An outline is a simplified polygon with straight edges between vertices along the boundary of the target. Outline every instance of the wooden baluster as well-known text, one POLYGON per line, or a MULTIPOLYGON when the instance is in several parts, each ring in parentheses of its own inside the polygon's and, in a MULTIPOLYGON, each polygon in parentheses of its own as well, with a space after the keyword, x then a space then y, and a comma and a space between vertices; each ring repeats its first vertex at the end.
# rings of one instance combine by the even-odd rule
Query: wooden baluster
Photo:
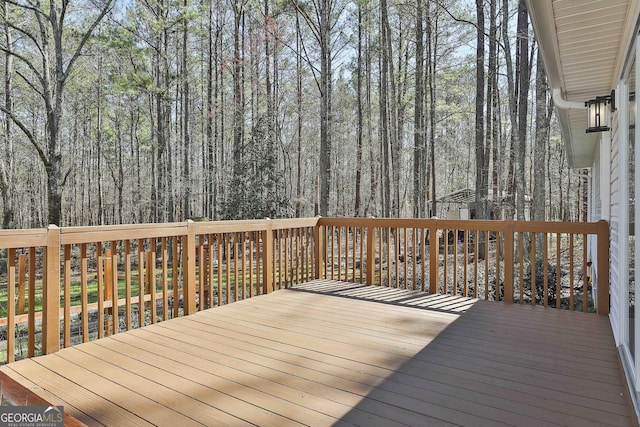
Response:
POLYGON ((201 311, 205 303, 205 279, 207 275, 206 269, 207 265, 206 255, 205 248, 205 240, 203 235, 198 235, 197 260, 197 277, 199 302, 198 306, 198 310, 201 311))
POLYGON ((235 233, 225 233, 224 238, 223 255, 225 267, 224 272, 224 280, 226 296, 225 301, 226 304, 236 301, 237 295, 231 296, 235 291, 233 274, 234 268, 234 264, 233 264, 235 255, 233 252, 233 245, 232 240, 234 239, 235 233))
MULTIPOLYGON (((104 337, 104 332, 106 328, 105 321, 105 311, 104 306, 105 292, 105 268, 104 263, 107 262, 103 253, 102 246, 102 242, 95 242, 96 258, 96 271, 97 293, 96 297, 98 309, 97 311, 98 319, 98 338, 104 337)), ((107 257, 110 253, 107 250, 107 257)))
MULTIPOLYGON (((81 302, 82 324, 82 342, 89 342, 88 308, 87 293, 88 289, 87 280, 87 247, 86 243, 81 243, 81 272, 81 302)), ((102 327, 102 324, 99 325, 102 327)))
POLYGON ((162 279, 162 320, 168 320, 169 316, 168 315, 169 310, 168 305, 169 296, 168 293, 168 252, 167 237, 161 237, 161 249, 162 253, 161 257, 162 279))
POLYGON ((504 238, 504 299, 505 303, 513 303, 514 293, 514 245, 515 233, 513 225, 513 222, 506 222, 503 232, 504 238))
POLYGON ((70 321, 71 316, 70 312, 71 300, 71 245, 64 245, 64 276, 63 280, 64 294, 64 314, 63 325, 64 333, 63 344, 65 348, 70 347, 70 321))
POLYGON ((589 282, 587 276, 587 254, 588 246, 587 235, 583 233, 583 255, 582 253, 583 265, 583 312, 587 313, 588 309, 588 304, 589 282))
POLYGON ((180 263, 178 246, 179 242, 178 241, 179 237, 175 236, 172 239, 172 288, 174 300, 174 305, 173 312, 174 318, 179 316, 179 299, 180 295, 179 284, 179 263, 180 263))
POLYGON ((429 291, 432 295, 438 292, 438 282, 439 248, 439 240, 438 235, 437 220, 431 220, 431 224, 429 230, 429 241, 430 275, 430 284, 429 291))
POLYGON ((7 363, 11 363, 15 361, 15 295, 15 286, 16 268, 15 264, 16 248, 8 248, 7 269, 7 336, 6 345, 7 357, 6 359, 7 363))
POLYGON ((28 274, 29 278, 28 283, 29 283, 28 296, 28 327, 29 331, 28 340, 28 357, 35 357, 35 310, 36 288, 36 247, 29 248, 29 269, 28 274))
POLYGON ((443 228, 443 294, 448 294, 448 264, 447 260, 448 256, 448 230, 443 228))
POLYGON ((253 262, 254 246, 254 242, 255 232, 253 231, 248 233, 249 238, 248 247, 249 279, 249 297, 254 297, 254 267, 253 262))
MULTIPOLYGON (((536 233, 531 233, 531 305, 536 305, 536 299, 538 291, 538 285, 536 277, 536 233)), ((546 256, 546 250, 543 254, 543 262, 545 265, 547 261, 546 256)), ((543 236, 546 242, 546 234, 543 233, 543 236)))
POLYGON ((399 278, 400 280, 399 268, 400 264, 399 259, 400 253, 400 235, 399 228, 395 227, 393 230, 394 253, 395 257, 395 287, 397 290, 400 286, 399 278))
POLYGON ((412 283, 412 289, 417 291, 417 264, 418 248, 416 245, 417 238, 416 235, 417 231, 415 227, 412 230, 411 252, 412 254, 412 274, 413 278, 412 283))
MULTIPOLYGON (((138 327, 142 327, 145 326, 145 288, 144 284, 145 274, 145 269, 144 262, 145 264, 144 239, 138 239, 138 292, 139 298, 138 309, 138 327)), ((186 248, 183 240, 182 250, 186 252, 186 248)), ((182 297, 186 300, 186 294, 182 297)), ((183 268, 184 270, 184 263, 183 268)))
POLYGON ((495 233, 496 233, 495 242, 496 246, 495 269, 495 301, 500 301, 501 297, 500 299, 501 265, 500 261, 501 255, 501 241, 502 235, 501 231, 496 230, 495 233))
MULTIPOLYGON (((571 232, 568 239, 569 243, 569 276, 570 290, 570 294, 572 294, 575 300, 575 292, 574 283, 575 278, 574 273, 574 258, 575 254, 574 249, 575 244, 574 243, 574 236, 571 232)), ((561 276, 557 275, 557 280, 559 280, 561 276)), ((557 259, 560 259, 559 255, 557 259)), ((572 310, 576 309, 574 307, 572 310)))
POLYGON ((18 257, 18 288, 17 295, 18 303, 17 314, 25 314, 26 312, 25 306, 26 296, 26 255, 21 253, 18 257))
POLYGON ((548 236, 545 232, 544 239, 544 252, 543 259, 544 263, 543 267, 544 275, 544 285, 542 295, 544 299, 544 306, 547 307, 549 306, 549 243, 548 236))
POLYGON ((464 282, 463 285, 463 296, 468 298, 468 231, 466 228, 463 232, 463 277, 464 282))
POLYGON ((457 250, 458 248, 457 242, 457 238, 458 230, 454 228, 453 233, 453 270, 452 274, 453 282, 453 295, 456 296, 457 294, 457 281, 458 261, 458 254, 457 250))
POLYGON ((274 250, 273 250, 275 242, 273 238, 272 222, 267 220, 267 226, 262 236, 263 245, 263 258, 262 262, 263 268, 264 287, 263 292, 266 293, 270 293, 273 289, 272 275, 274 250))
POLYGON ((490 231, 486 229, 485 234, 485 289, 485 300, 488 300, 489 292, 489 253, 490 235, 490 231))
POLYGON ((562 289, 560 286, 562 281, 560 275, 561 274, 560 267, 560 254, 562 250, 562 237, 560 233, 556 233, 556 308, 560 308, 560 301, 562 294, 562 289))
POLYGON ((119 295, 118 288, 118 267, 117 263, 118 257, 117 245, 117 241, 111 241, 112 257, 111 261, 113 274, 111 282, 107 282, 106 286, 112 287, 111 298, 112 303, 110 311, 111 317, 111 321, 112 333, 114 334, 119 331, 118 304, 118 299, 119 295))
POLYGON ((217 270, 218 275, 218 279, 217 288, 218 286, 217 305, 219 308, 223 303, 222 297, 223 291, 223 279, 222 275, 223 271, 222 265, 223 267, 223 239, 224 233, 216 234, 216 246, 218 263, 217 270))
POLYGON ((474 252, 475 256, 474 257, 474 298, 478 298, 478 288, 479 284, 478 279, 478 265, 479 245, 480 231, 475 229, 474 236, 474 252))
POLYGON ((426 242, 426 229, 422 227, 420 236, 421 260, 421 291, 425 293, 426 266, 425 250, 426 242))
POLYGON ((102 321, 99 320, 98 333, 98 337, 101 338, 105 335, 110 335, 110 331, 112 328, 112 319, 108 316, 113 312, 107 308, 104 308, 104 301, 110 301, 112 298, 112 290, 111 285, 113 278, 114 272, 112 269, 112 261, 113 251, 110 249, 106 249, 103 259, 104 267, 104 274, 103 284, 98 288, 103 290, 98 292, 98 305, 99 319, 102 318, 102 321), (101 312, 103 316, 99 316, 101 312))
MULTIPOLYGON (((519 280, 520 300, 520 304, 524 304, 524 249, 523 247, 524 233, 520 231, 518 240, 519 264, 519 280)), ((531 298, 535 299, 535 295, 531 294, 531 298)))
POLYGON ((151 249, 146 254, 146 261, 147 269, 146 267, 147 279, 147 292, 150 296, 150 300, 149 304, 151 315, 151 323, 153 324, 157 323, 156 296, 156 278, 155 267, 156 269, 155 260, 155 251, 153 247, 156 239, 151 239, 151 249))
MULTIPOLYGON (((126 329, 129 330, 132 328, 132 300, 131 302, 132 294, 132 284, 131 271, 132 267, 131 240, 124 240, 124 250, 125 286, 125 317, 126 329)), ((177 299, 174 299, 174 303, 177 304, 177 299)))
POLYGON ((409 257, 407 241, 407 228, 403 226, 402 242, 404 262, 403 269, 404 269, 403 273, 404 275, 403 279, 404 285, 404 289, 409 289, 408 284, 408 267, 409 257))

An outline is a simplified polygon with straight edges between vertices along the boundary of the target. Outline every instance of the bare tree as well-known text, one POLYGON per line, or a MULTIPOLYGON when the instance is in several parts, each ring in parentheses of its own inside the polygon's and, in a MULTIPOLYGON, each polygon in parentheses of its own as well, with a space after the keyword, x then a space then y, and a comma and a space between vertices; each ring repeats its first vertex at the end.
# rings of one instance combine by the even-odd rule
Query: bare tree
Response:
MULTIPOLYGON (((14 213, 12 196, 13 186, 14 157, 13 152, 13 128, 10 117, 13 110, 13 56, 5 51, 4 88, 5 92, 4 103, 4 107, 9 113, 5 112, 4 125, 4 157, 0 162, 0 195, 2 199, 3 205, 2 227, 6 229, 11 227, 14 213)), ((2 10, 3 14, 3 26, 5 33, 5 44, 8 50, 13 50, 12 30, 9 25, 9 12, 8 3, 4 1, 2 10)))
MULTIPOLYGON (((83 28, 75 27, 75 20, 66 21, 70 16, 70 0, 52 0, 46 5, 33 4, 7 0, 2 1, 31 15, 36 22, 35 29, 21 22, 9 21, 8 25, 14 30, 22 34, 24 42, 18 50, 9 45, 2 48, 4 52, 14 57, 24 67, 16 72, 31 89, 41 98, 46 110, 46 136, 44 141, 39 139, 36 132, 15 113, 4 106, 0 107, 23 132, 36 151, 45 168, 47 176, 48 223, 60 225, 62 210, 62 190, 67 175, 63 174, 60 133, 63 114, 64 91, 75 65, 83 52, 95 29, 112 7, 112 0, 106 0, 96 3, 96 13, 88 25, 83 28), (69 22, 74 22, 73 31, 79 34, 78 41, 72 46, 75 37, 65 37, 69 22)), ((91 9, 84 4, 85 10, 91 9)))
POLYGON ((476 91, 475 114, 475 148, 476 170, 475 195, 476 207, 476 218, 487 218, 488 171, 485 167, 486 163, 484 110, 485 98, 485 76, 484 72, 485 50, 485 33, 484 0, 476 0, 477 28, 476 63, 476 91))
POLYGON ((533 166, 534 164, 533 185, 532 216, 532 220, 545 221, 545 205, 546 171, 545 164, 550 131, 550 124, 553 108, 553 100, 548 95, 548 84, 540 50, 538 49, 537 57, 536 84, 536 116, 535 139, 533 166))
POLYGON ((518 75, 517 79, 519 84, 518 93, 518 122, 517 171, 515 180, 517 217, 520 221, 524 219, 525 203, 525 163, 527 132, 528 102, 531 70, 529 52, 528 17, 525 0, 520 0, 518 10, 516 65, 518 75))
POLYGON ((414 192, 413 196, 414 214, 416 218, 423 217, 425 211, 424 204, 424 194, 426 191, 426 183, 423 178, 424 176, 423 169, 426 169, 425 122, 423 109, 424 105, 424 59, 423 8, 422 0, 416 0, 416 23, 415 32, 416 36, 415 79, 414 122, 414 160, 413 169, 414 192))

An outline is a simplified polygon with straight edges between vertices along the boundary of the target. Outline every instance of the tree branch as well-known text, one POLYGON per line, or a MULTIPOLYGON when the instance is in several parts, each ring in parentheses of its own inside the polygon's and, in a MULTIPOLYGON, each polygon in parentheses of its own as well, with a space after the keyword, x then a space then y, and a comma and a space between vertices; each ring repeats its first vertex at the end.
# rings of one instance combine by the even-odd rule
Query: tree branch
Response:
POLYGON ((307 24, 317 42, 320 44, 320 31, 311 18, 299 5, 298 1, 293 0, 293 3, 296 10, 303 18, 307 24))
MULTIPOLYGON (((478 23, 474 22, 461 18, 459 18, 452 14, 447 7, 440 2, 441 1, 436 0, 435 2, 440 8, 446 12, 448 16, 456 22, 467 24, 473 26, 478 31, 478 23)), ((501 41, 497 38, 493 37, 485 31, 482 31, 486 38, 492 39, 501 47, 504 52, 505 48, 501 41)))
POLYGON ((44 94, 37 88, 34 86, 30 79, 29 79, 19 71, 16 71, 16 74, 23 79, 24 82, 35 92, 43 98, 44 98, 44 94))
POLYGON ((32 5, 22 4, 12 0, 2 0, 5 2, 16 7, 23 9, 32 11, 35 13, 42 14, 46 16, 47 16, 42 10, 37 7, 32 5))
POLYGON ((22 62, 33 72, 40 83, 43 84, 44 82, 42 75, 28 59, 21 55, 9 49, 0 46, 0 51, 1 51, 18 59, 22 62))
POLYGON ((48 165, 48 159, 43 149, 29 129, 22 122, 13 112, 4 107, 5 106, 0 105, 0 110, 9 116, 14 123, 19 127, 37 151, 40 158, 42 162, 46 165, 48 165))
MULTIPOLYGON (((84 34, 81 41, 77 47, 73 55, 67 64, 66 68, 63 72, 62 80, 66 81, 73 66, 73 65, 80 55, 84 47, 92 35, 94 30, 111 8, 113 0, 107 0, 103 8, 97 18, 93 22, 89 28, 84 34)), ((64 9, 61 15, 61 20, 64 15, 64 9)))
POLYGON ((36 47, 40 53, 43 56, 43 52, 41 47, 37 40, 32 34, 28 32, 24 29, 6 20, 6 18, 5 17, 5 22, 8 27, 15 30, 26 37, 31 40, 36 47))

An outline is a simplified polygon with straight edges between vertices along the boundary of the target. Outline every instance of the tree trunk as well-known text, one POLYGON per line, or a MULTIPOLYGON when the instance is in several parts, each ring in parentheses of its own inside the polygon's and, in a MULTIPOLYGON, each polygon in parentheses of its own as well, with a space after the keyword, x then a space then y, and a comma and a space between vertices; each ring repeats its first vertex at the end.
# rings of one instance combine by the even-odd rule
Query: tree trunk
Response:
POLYGON ((528 103, 528 95, 530 83, 530 71, 529 58, 528 15, 525 0, 520 0, 518 11, 518 50, 516 54, 518 66, 519 82, 518 105, 518 127, 517 172, 515 181, 516 185, 516 197, 517 220, 524 220, 525 206, 525 165, 526 149, 527 127, 528 103))
POLYGON ((416 46, 415 69, 414 131, 414 150, 413 179, 414 183, 413 202, 414 209, 413 213, 416 218, 424 217, 424 200, 425 184, 422 179, 423 176, 422 169, 426 168, 425 155, 425 123, 423 110, 424 104, 424 73, 423 69, 424 65, 423 22, 423 7, 422 0, 416 0, 416 46))
MULTIPOLYGON (((243 20, 244 10, 244 1, 233 1, 234 21, 234 29, 233 36, 234 40, 233 49, 233 103, 234 107, 233 126, 233 181, 235 199, 244 196, 242 189, 240 187, 243 183, 242 155, 243 147, 244 109, 244 102, 242 90, 243 66, 241 52, 241 25, 243 20)), ((242 204, 241 200, 235 200, 234 203, 237 207, 232 209, 232 216, 226 215, 230 219, 238 219, 243 217, 243 213, 241 209, 242 204)))
POLYGON ((435 150, 436 98, 436 75, 437 53, 437 29, 436 27, 434 32, 434 21, 437 27, 437 22, 434 17, 429 6, 427 9, 427 29, 428 51, 428 64, 427 83, 429 94, 429 126, 430 164, 430 168, 431 175, 430 179, 431 189, 431 206, 432 216, 437 215, 436 171, 435 162, 435 150))
POLYGON ((356 81, 357 113, 357 132, 356 165, 354 215, 357 217, 361 215, 361 191, 362 169, 363 141, 363 104, 362 100, 363 58, 363 5, 358 2, 358 37, 356 81))
POLYGON ((499 122, 498 117, 499 113, 498 94, 498 63, 497 40, 497 0, 491 0, 490 5, 489 56, 489 60, 487 84, 487 134, 491 140, 486 144, 485 157, 485 167, 488 171, 489 165, 489 154, 492 153, 492 178, 491 176, 493 209, 487 212, 488 218, 499 219, 497 210, 500 197, 498 183, 498 176, 500 171, 498 161, 499 149, 498 151, 499 139, 499 122))
POLYGON ((483 0, 476 0, 477 26, 476 72, 476 90, 475 113, 475 149, 476 171, 475 193, 476 209, 476 218, 483 219, 487 219, 487 196, 488 190, 487 175, 488 171, 484 167, 485 163, 484 116, 485 93, 484 68, 485 49, 484 18, 483 0))
MULTIPOLYGON (((2 228, 7 229, 12 227, 14 214, 12 197, 13 189, 13 173, 14 169, 13 164, 14 159, 13 150, 13 129, 10 116, 13 112, 13 57, 10 53, 5 53, 4 85, 5 93, 4 106, 8 112, 4 114, 4 139, 5 145, 3 151, 4 158, 0 160, 0 195, 2 199, 3 208, 2 223, 2 228)), ((9 11, 7 2, 3 2, 3 10, 5 38, 5 42, 8 49, 13 49, 13 44, 11 30, 8 24, 9 20, 9 11)))
MULTIPOLYGON (((191 152, 190 131, 190 94, 188 64, 188 24, 185 20, 183 24, 182 45, 182 97, 183 101, 182 120, 183 144, 183 176, 182 183, 184 190, 182 208, 184 221, 192 217, 190 200, 191 198, 191 165, 190 156, 191 152)), ((188 7, 188 0, 184 0, 183 5, 186 11, 188 7)))
POLYGON ((331 187, 332 172, 331 165, 332 139, 332 95, 331 91, 332 85, 332 64, 331 66, 332 53, 330 39, 330 16, 332 0, 319 0, 319 24, 318 29, 321 54, 320 89, 320 96, 321 100, 320 117, 321 121, 320 130, 321 134, 320 139, 319 169, 320 177, 320 216, 327 216, 329 212, 329 191, 331 187))
POLYGON ((98 225, 104 225, 105 221, 104 213, 103 190, 102 182, 103 178, 102 167, 103 125, 103 115, 102 102, 103 96, 102 92, 103 82, 103 72, 102 55, 98 59, 98 74, 97 97, 96 101, 97 111, 96 136, 96 155, 97 177, 98 220, 98 225))
POLYGON ((303 196, 302 185, 302 141, 303 119, 302 105, 303 101, 302 90, 302 58, 301 54, 302 42, 302 35, 300 25, 300 15, 296 13, 296 95, 296 105, 297 109, 296 126, 297 152, 296 167, 297 167, 296 174, 297 178, 296 185, 296 193, 295 214, 298 218, 302 216, 302 200, 303 196))
POLYGON ((546 192, 545 161, 550 129, 550 122, 551 116, 547 111, 548 88, 544 66, 540 52, 538 49, 537 60, 536 83, 536 119, 534 156, 533 165, 534 163, 532 210, 532 220, 537 221, 545 221, 546 192))

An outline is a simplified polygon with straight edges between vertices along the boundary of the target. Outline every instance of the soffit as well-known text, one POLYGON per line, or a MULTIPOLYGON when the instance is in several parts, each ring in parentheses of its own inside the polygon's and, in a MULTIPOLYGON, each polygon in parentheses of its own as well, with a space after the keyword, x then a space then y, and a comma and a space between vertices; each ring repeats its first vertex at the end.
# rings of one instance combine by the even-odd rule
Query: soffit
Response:
MULTIPOLYGON (((550 82, 551 88, 561 88, 564 99, 575 102, 583 102, 596 97, 609 94, 616 87, 624 62, 628 46, 638 15, 639 0, 527 0, 528 9, 550 82)), ((586 110, 566 110, 559 114, 571 167, 586 167, 591 165, 598 138, 598 134, 585 134, 586 124, 586 110)))

